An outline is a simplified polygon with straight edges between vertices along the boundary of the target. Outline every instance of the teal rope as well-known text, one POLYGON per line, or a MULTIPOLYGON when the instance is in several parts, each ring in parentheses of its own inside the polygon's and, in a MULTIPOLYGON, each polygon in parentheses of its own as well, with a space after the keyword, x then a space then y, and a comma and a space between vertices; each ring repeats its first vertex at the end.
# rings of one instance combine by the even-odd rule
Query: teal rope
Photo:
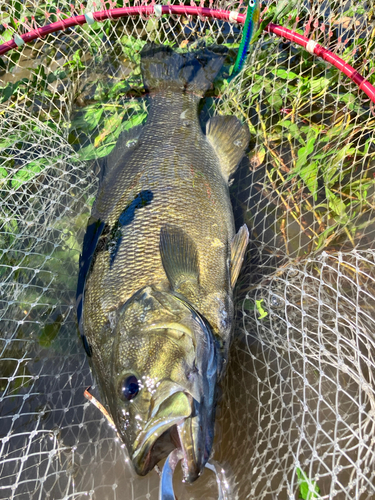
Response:
POLYGON ((256 27, 258 26, 260 6, 259 4, 260 0, 249 0, 245 22, 244 26, 240 45, 234 67, 232 77, 236 76, 242 69, 246 59, 249 46, 256 27))

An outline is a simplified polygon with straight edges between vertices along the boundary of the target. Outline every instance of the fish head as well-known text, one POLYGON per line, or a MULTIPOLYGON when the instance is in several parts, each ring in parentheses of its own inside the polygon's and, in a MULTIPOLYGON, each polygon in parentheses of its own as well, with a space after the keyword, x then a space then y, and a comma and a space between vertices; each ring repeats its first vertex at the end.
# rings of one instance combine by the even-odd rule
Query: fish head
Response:
POLYGON ((181 297, 165 291, 159 291, 151 287, 145 287, 132 296, 119 312, 115 330, 111 369, 114 386, 107 400, 118 432, 126 446, 136 472, 140 475, 145 475, 174 448, 181 448, 183 454, 182 465, 185 480, 192 482, 199 476, 210 455, 214 433, 217 369, 217 346, 209 325, 199 313, 181 297))

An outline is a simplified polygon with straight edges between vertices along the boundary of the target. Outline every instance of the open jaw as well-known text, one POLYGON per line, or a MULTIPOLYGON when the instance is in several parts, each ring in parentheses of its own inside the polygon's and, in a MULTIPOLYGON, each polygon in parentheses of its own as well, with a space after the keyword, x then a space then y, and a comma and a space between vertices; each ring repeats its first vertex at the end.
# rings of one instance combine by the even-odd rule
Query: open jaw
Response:
POLYGON ((175 447, 181 449, 183 455, 182 466, 185 480, 192 483, 199 475, 205 464, 205 439, 199 436, 198 416, 195 416, 195 406, 193 398, 184 392, 177 392, 169 397, 160 407, 157 412, 147 423, 145 427, 138 436, 133 446, 132 461, 136 471, 140 475, 145 475, 162 459, 166 457, 175 447))

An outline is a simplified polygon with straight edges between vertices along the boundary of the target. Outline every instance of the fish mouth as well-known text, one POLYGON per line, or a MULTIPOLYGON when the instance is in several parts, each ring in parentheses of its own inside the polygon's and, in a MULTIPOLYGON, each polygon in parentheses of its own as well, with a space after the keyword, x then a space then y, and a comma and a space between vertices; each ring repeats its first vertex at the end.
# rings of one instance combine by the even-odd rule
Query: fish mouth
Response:
POLYGON ((205 442, 199 434, 199 417, 194 415, 196 403, 190 394, 180 391, 171 395, 162 403, 135 440, 133 447, 132 460, 136 473, 143 476, 147 474, 160 460, 164 458, 175 448, 181 448, 183 456, 182 465, 184 479, 189 482, 193 482, 199 475, 205 463, 205 442))

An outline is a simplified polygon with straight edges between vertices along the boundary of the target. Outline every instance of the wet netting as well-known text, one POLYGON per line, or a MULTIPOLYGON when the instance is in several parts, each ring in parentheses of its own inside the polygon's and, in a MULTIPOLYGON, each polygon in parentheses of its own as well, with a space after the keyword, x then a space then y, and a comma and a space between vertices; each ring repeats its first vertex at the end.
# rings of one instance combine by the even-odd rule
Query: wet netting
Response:
MULTIPOLYGON (((236 324, 231 354, 219 400, 213 458, 222 478, 226 499, 375 499, 375 244, 375 110, 369 97, 343 72, 312 53, 316 42, 349 64, 371 83, 375 83, 375 11, 371 0, 265 0, 261 5, 261 18, 311 39, 307 49, 264 30, 253 43, 245 67, 235 78, 228 78, 243 31, 234 14, 229 21, 187 15, 161 14, 161 10, 94 23, 90 13, 134 5, 128 2, 83 2, 4 0, 0 2, 0 44, 15 39, 37 27, 86 13, 89 23, 56 32, 3 54, 0 59, 0 358, 0 499, 158 499, 159 478, 156 471, 141 479, 132 472, 124 447, 101 412, 84 397, 84 390, 92 384, 92 394, 99 398, 77 330, 74 306, 80 248, 97 187, 101 161, 117 144, 132 142, 132 130, 144 122, 148 111, 140 71, 140 51, 147 40, 170 45, 182 51, 208 44, 226 44, 229 49, 225 69, 201 105, 202 124, 213 114, 234 114, 250 127, 251 143, 230 188, 237 227, 246 222, 251 234, 246 260, 236 290, 236 324)), ((177 499, 218 499, 215 475, 208 469, 192 486, 181 483, 176 470, 175 485, 177 499)), ((202 0, 201 6, 244 13, 247 3, 202 0)))

